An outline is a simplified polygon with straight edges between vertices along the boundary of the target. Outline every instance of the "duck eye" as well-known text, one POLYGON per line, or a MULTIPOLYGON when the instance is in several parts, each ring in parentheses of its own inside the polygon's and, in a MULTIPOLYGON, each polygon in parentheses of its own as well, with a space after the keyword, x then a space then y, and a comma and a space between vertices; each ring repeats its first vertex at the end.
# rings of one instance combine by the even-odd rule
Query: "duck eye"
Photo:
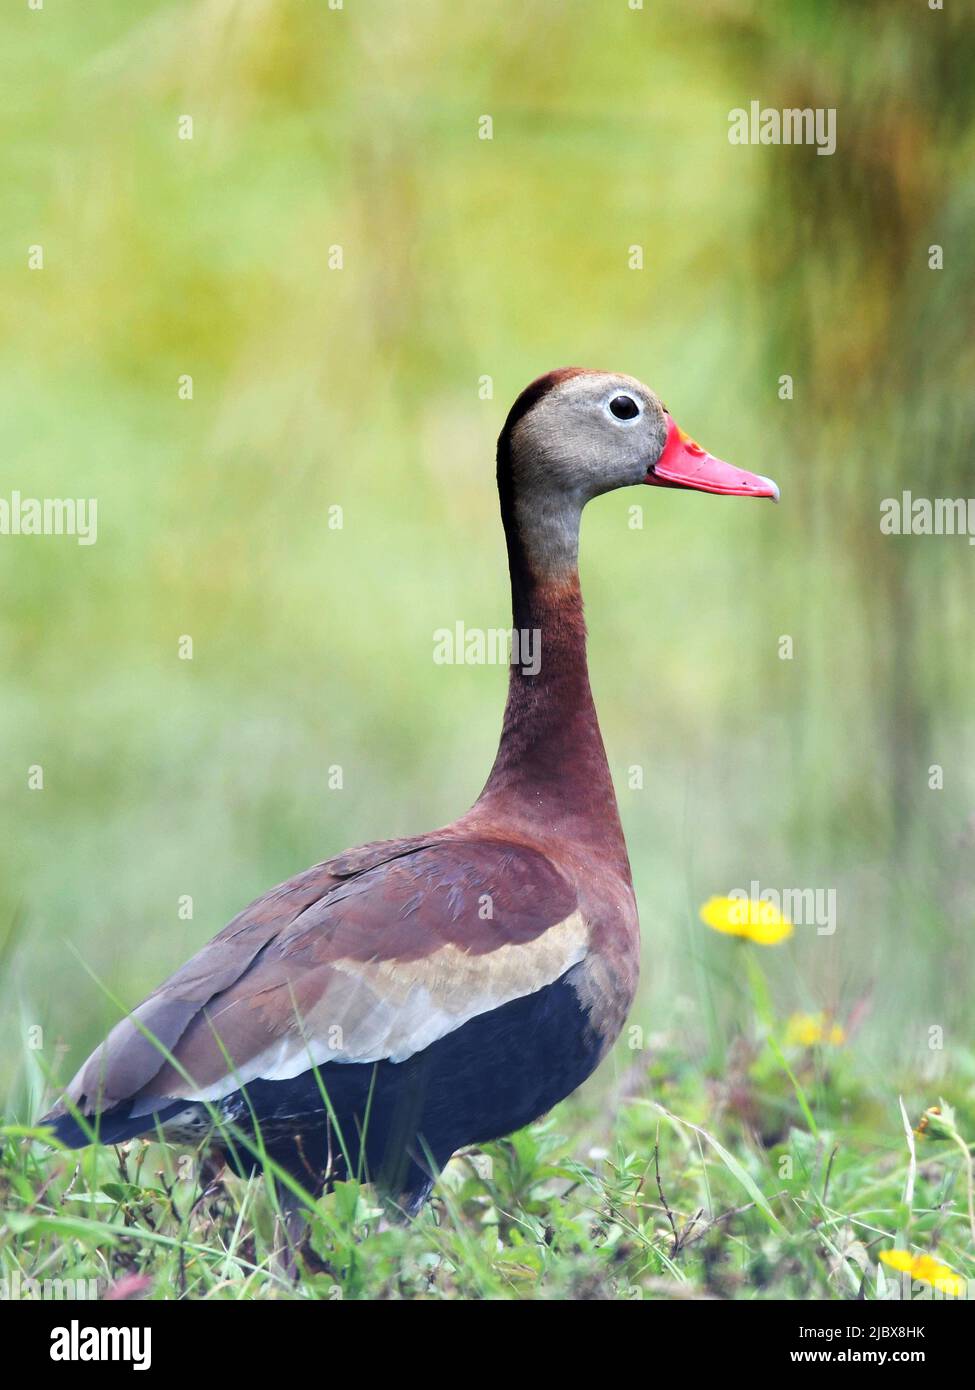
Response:
POLYGON ((637 404, 630 396, 620 395, 610 400, 609 409, 616 418, 623 420, 629 420, 635 418, 639 413, 639 408, 637 404))

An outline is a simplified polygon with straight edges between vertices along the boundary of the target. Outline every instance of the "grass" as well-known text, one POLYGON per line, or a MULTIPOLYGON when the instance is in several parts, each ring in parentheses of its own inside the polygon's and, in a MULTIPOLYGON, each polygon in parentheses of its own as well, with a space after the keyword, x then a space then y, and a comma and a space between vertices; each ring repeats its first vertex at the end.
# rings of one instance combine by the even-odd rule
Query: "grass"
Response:
MULTIPOLYGON (((659 1039, 627 1054, 611 1092, 591 1085, 536 1125, 480 1151, 457 1155, 442 1175, 430 1204, 413 1223, 391 1222, 370 1185, 348 1181, 310 1207, 308 1240, 294 1282, 283 1271, 275 1185, 267 1177, 237 1178, 198 1154, 144 1141, 74 1152, 50 1148, 39 1132, 15 1125, 2 1129, 0 1277, 9 1280, 92 1281, 99 1296, 205 1299, 843 1299, 889 1297, 894 1274, 879 1263, 879 1252, 899 1249, 928 1254, 962 1278, 975 1278, 975 1250, 968 1208, 972 1155, 961 1136, 975 1135, 974 1059, 968 1059, 960 1095, 941 1100, 942 1117, 929 1117, 920 1136, 904 1126, 899 1087, 913 1128, 939 1099, 919 1077, 865 1076, 854 1039, 843 1045, 797 1046, 752 1021, 716 1072, 703 1066, 686 1039, 659 1039)), ((914 1284, 914 1296, 933 1297, 930 1285, 914 1284)))

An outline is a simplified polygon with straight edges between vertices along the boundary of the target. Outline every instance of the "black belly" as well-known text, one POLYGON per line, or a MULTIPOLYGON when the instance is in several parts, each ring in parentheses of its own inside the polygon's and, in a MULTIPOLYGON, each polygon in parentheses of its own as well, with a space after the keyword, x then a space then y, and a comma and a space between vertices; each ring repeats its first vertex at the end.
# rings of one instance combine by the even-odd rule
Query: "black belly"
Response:
MULTIPOLYGON (((226 1150, 230 1165, 244 1175, 261 1165, 261 1149, 308 1190, 317 1194, 328 1182, 359 1176, 398 1196, 406 1209, 415 1210, 428 1194, 435 1174, 459 1148, 504 1136, 535 1120, 578 1087, 596 1067, 604 1048, 568 979, 571 972, 552 984, 474 1018, 404 1062, 330 1063, 285 1081, 255 1080, 213 1104, 227 1123, 227 1135, 214 1133, 211 1112, 201 1102, 167 1101, 153 1114, 131 1115, 131 1101, 91 1121, 102 1143, 115 1143, 140 1135, 150 1137, 172 1125, 167 1137, 191 1143, 209 1135, 226 1150)), ((71 1116, 60 1117, 53 1129, 61 1141, 74 1147, 89 1143, 88 1135, 71 1116)))
MULTIPOLYGON (((255 1115, 267 1153, 307 1188, 319 1190, 326 1173, 334 1180, 359 1175, 402 1197, 405 1206, 416 1207, 429 1192, 432 1171, 441 1168, 458 1148, 503 1137, 539 1117, 581 1084, 597 1065, 603 1047, 565 976, 542 990, 476 1017, 406 1061, 359 1064, 334 1063, 285 1081, 256 1080, 227 1098, 220 1108, 246 1135, 253 1136, 255 1115), (323 1086, 342 1132, 344 1152, 322 1096, 323 1086)), ((237 1171, 250 1171, 258 1163, 238 1146, 230 1158, 237 1171)))

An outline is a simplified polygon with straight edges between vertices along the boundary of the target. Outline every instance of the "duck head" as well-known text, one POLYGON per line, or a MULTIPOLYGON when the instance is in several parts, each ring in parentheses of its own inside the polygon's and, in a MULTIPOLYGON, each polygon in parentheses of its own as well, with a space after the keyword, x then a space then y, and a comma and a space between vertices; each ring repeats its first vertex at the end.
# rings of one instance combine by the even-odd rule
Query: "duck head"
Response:
POLYGON ((569 368, 552 372, 532 383, 516 400, 505 427, 517 492, 551 489, 571 494, 583 502, 615 488, 640 484, 695 490, 724 495, 770 498, 777 501, 780 493, 772 479, 745 471, 707 453, 679 428, 655 394, 637 379, 624 375, 569 368))
POLYGON ((512 406, 498 442, 498 484, 511 557, 537 576, 555 574, 575 563, 580 513, 588 500, 617 488, 644 484, 724 495, 778 499, 779 489, 772 479, 742 470, 706 452, 679 428, 651 389, 630 376, 566 367, 531 382, 512 406))

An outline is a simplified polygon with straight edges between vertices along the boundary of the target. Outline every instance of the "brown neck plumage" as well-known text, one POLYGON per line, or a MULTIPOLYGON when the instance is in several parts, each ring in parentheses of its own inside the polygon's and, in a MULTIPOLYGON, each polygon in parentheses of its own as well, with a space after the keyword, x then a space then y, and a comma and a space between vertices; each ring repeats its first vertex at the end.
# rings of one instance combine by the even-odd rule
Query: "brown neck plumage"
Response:
POLYGON ((516 507, 506 437, 499 442, 498 483, 508 552, 517 661, 512 661, 502 733, 496 760, 476 809, 494 818, 517 822, 529 830, 595 850, 628 878, 629 866, 614 792, 589 683, 583 604, 575 558, 578 538, 578 514, 563 528, 565 539, 564 562, 539 575, 536 555, 550 551, 533 533, 531 512, 516 507))

